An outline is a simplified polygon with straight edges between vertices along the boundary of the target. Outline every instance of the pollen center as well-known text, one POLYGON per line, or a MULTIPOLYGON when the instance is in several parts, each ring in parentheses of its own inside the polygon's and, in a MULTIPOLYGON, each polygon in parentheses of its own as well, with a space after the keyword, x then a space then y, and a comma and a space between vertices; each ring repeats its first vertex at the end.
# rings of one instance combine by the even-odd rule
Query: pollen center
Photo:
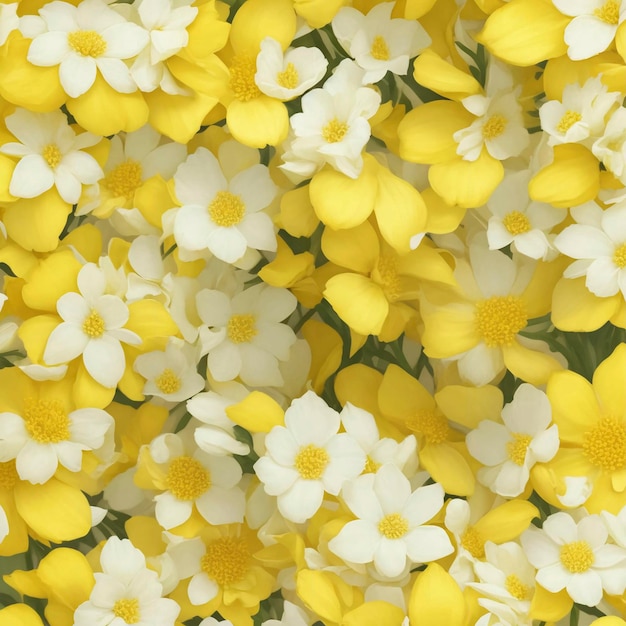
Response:
POLYGON ((0 489, 7 490, 12 489, 19 479, 18 473, 17 473, 15 460, 11 460, 6 462, 0 462, 0 489))
POLYGON ((532 440, 531 436, 521 433, 513 433, 513 440, 508 442, 506 445, 507 454, 510 460, 517 465, 521 466, 524 465, 527 450, 532 440))
POLYGON ((65 412, 62 402, 58 400, 38 399, 26 398, 23 418, 25 423, 26 429, 33 440, 39 443, 56 443, 69 440, 71 435, 69 429, 69 420, 65 412))
POLYGON ((560 561, 567 570, 572 573, 582 573, 588 570, 593 565, 595 558, 592 549, 586 541, 580 540, 563 545, 560 552, 560 561))
POLYGON ((512 344, 517 333, 527 325, 527 314, 525 305, 521 298, 509 295, 510 296, 494 296, 488 299, 476 303, 476 329, 488 347, 507 346, 512 344))
POLYGON ((132 159, 129 159, 119 164, 109 172, 101 183, 104 186, 116 197, 124 197, 131 198, 136 190, 142 184, 142 167, 140 163, 132 159))
POLYGON ((397 301, 400 295, 400 279, 398 275, 396 259, 390 255, 381 255, 374 271, 372 277, 376 283, 380 284, 388 300, 391 302, 397 301))
POLYGON ((245 214, 245 205, 240 196, 233 194, 228 191, 218 191, 208 208, 211 220, 218 226, 225 227, 230 227, 239 224, 242 220, 245 214))
POLYGON ((139 599, 134 598, 132 599, 121 599, 115 602, 113 609, 113 614, 126 622, 126 624, 134 624, 140 622, 139 599))
POLYGON ((68 34, 68 44, 74 51, 83 56, 88 56, 96 58, 104 54, 107 48, 106 42, 98 32, 91 30, 78 30, 68 34))
POLYGON ((447 420, 439 411, 427 410, 421 410, 405 422, 406 427, 418 434, 423 436, 426 444, 439 444, 448 440, 449 434, 449 425, 447 420))
POLYGON ((84 320, 82 328, 83 332, 90 337, 95 339, 100 337, 104 334, 105 328, 105 324, 103 319, 97 311, 92 310, 89 316, 84 320))
POLYGON ((329 455, 325 449, 311 444, 302 447, 296 456, 294 464, 301 477, 308 480, 317 480, 323 475, 324 471, 330 460, 329 455))
POLYGON ((601 20, 611 25, 616 25, 619 23, 620 3, 618 0, 609 0, 601 7, 594 10, 594 15, 601 20))
POLYGON ((240 314, 234 315, 229 319, 227 326, 227 334, 229 339, 234 343, 240 343, 249 342, 257 333, 255 316, 252 314, 240 314))
POLYGON ((171 394, 177 392, 180 388, 182 383, 180 378, 170 369, 166 368, 155 380, 155 384, 162 393, 167 394, 171 394))
POLYGON ((373 58, 377 60, 387 61, 390 57, 389 49, 385 40, 382 36, 378 35, 374 37, 371 47, 370 53, 373 58))
POLYGON ((60 150, 56 144, 49 144, 44 147, 42 152, 42 156, 48 165, 51 169, 55 169, 61 161, 62 155, 60 150))
POLYGON ((255 82, 256 66, 256 59, 249 55, 236 55, 232 60, 230 67, 230 86, 236 99, 246 102, 257 98, 262 94, 255 82))
POLYGON ((505 588, 513 597, 519 600, 531 600, 533 593, 531 586, 526 585, 514 574, 509 574, 505 580, 505 588))
POLYGON ((606 417, 601 419, 595 427, 584 435, 583 446, 583 452, 590 463, 597 467, 610 472, 623 469, 626 465, 626 430, 623 422, 611 417, 606 417))
POLYGON ((531 230, 531 225, 527 216, 519 211, 511 211, 503 218, 503 225, 511 235, 517 235, 525 233, 531 230))
POLYGON ((237 539, 226 537, 218 540, 208 545, 206 553, 201 560, 201 568, 209 577, 223 587, 241 580, 247 573, 251 556, 247 543, 244 539, 237 539))
POLYGON ((399 539, 406 535, 409 529, 409 525, 407 520, 404 517, 397 513, 387 515, 379 522, 378 527, 379 532, 385 537, 389 539, 399 539))
POLYGON ((343 139, 348 130, 348 126, 345 122, 341 122, 335 117, 322 128, 322 138, 329 143, 337 143, 343 139))
POLYGON ((199 461, 188 456, 182 456, 173 459, 169 466, 165 481, 168 489, 174 496, 180 500, 191 501, 196 499, 210 488, 211 484, 210 474, 199 461))
POLYGON ((461 546, 465 549, 475 558, 484 558, 485 554, 484 547, 485 541, 481 534, 473 526, 468 526, 461 537, 461 546))
POLYGON ((626 243, 623 243, 616 248, 613 255, 613 262, 618 268, 623 269, 626 265, 626 243))
POLYGON ((501 135, 505 131, 507 120, 504 116, 497 114, 492 116, 483 124, 482 131, 483 138, 489 140, 494 139, 501 135))
POLYGON ((288 89, 293 89, 297 87, 299 82, 299 77, 297 69, 293 63, 289 62, 285 67, 284 71, 278 73, 276 79, 278 84, 282 87, 288 89))
POLYGON ((558 131, 564 134, 577 122, 581 121, 582 117, 580 113, 568 109, 561 119, 557 126, 558 131))

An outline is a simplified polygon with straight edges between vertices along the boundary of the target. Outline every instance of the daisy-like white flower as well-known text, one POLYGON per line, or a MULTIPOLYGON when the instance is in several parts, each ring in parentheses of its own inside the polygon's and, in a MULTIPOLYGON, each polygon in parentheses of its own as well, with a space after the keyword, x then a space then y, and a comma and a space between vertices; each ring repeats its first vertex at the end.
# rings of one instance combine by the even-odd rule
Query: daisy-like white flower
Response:
POLYGON ((424 563, 439 559, 453 552, 453 547, 446 533, 442 528, 426 524, 444 507, 444 489, 437 483, 419 488, 412 492, 410 482, 394 464, 386 464, 375 474, 367 474, 345 484, 342 490, 342 496, 346 504, 358 519, 347 523, 338 534, 327 544, 330 550, 348 562, 364 564, 373 562, 376 570, 382 577, 395 578, 406 573, 411 563, 424 563))
POLYGON ((43 356, 44 364, 55 365, 71 361, 81 355, 87 372, 100 384, 109 388, 115 387, 123 375, 125 367, 125 356, 120 342, 137 345, 143 342, 138 335, 124 327, 129 318, 128 307, 119 297, 105 293, 106 283, 104 273, 94 263, 87 263, 78 274, 78 287, 80 293, 72 292, 65 293, 57 302, 57 310, 63 322, 54 328, 48 339, 43 356))
POLYGON ((550 426, 552 420, 550 403, 545 393, 529 384, 524 383, 516 390, 513 400, 502 409, 502 424, 489 420, 482 420, 476 429, 469 432, 466 437, 466 445, 471 455, 487 467, 479 469, 477 475, 480 482, 499 495, 512 498, 522 493, 529 479, 530 470, 536 462, 547 462, 553 458, 559 447, 558 427, 554 424, 550 426))
POLYGON ((205 148, 200 147, 179 166, 174 176, 175 195, 182 206, 175 210, 173 232, 176 242, 182 249, 190 251, 209 251, 218 258, 229 263, 234 263, 243 257, 248 248, 259 250, 275 251, 277 243, 272 220, 263 210, 270 205, 277 193, 277 188, 270 178, 268 168, 260 164, 254 165, 238 173, 228 181, 216 157, 205 148))
POLYGON ((145 556, 127 539, 121 539, 115 536, 109 538, 102 549, 99 561, 103 571, 94 573, 96 582, 90 593, 89 599, 78 606, 74 613, 74 626, 122 626, 126 624, 132 624, 136 626, 174 626, 181 609, 174 600, 162 597, 163 589, 156 572, 147 568, 145 556))
POLYGON ((13 172, 9 186, 10 193, 17 197, 32 198, 40 195, 54 186, 64 201, 73 204, 78 202, 84 184, 93 184, 103 177, 103 171, 95 158, 82 149, 100 143, 101 137, 85 132, 77 135, 68 123, 67 117, 60 111, 36 113, 19 108, 5 119, 6 127, 18 141, 5 143, 0 148, 0 153, 20 158, 13 172))
POLYGON ((626 587, 626 550, 618 545, 607 544, 608 530, 599 515, 591 515, 584 517, 577 523, 571 515, 565 512, 558 512, 548 517, 543 523, 542 529, 531 527, 521 535, 521 542, 530 563, 537 568, 536 581, 550 592, 556 593, 564 589, 575 602, 589 606, 595 606, 600 602, 604 591, 611 595, 621 595, 626 587))
POLYGON ((365 467, 365 454, 356 441, 346 433, 338 433, 341 421, 340 416, 313 392, 309 391, 302 397, 294 400, 285 413, 285 426, 275 426, 265 438, 266 453, 254 464, 254 469, 266 492, 277 497, 278 508, 283 517, 298 524, 311 518, 320 507, 326 492, 332 495, 338 495, 345 481, 357 477, 365 467))
POLYGON ((34 65, 48 67, 59 66, 59 78, 64 91, 74 99, 85 93, 93 86, 98 72, 113 89, 121 93, 132 93, 138 88, 124 60, 134 58, 148 43, 149 37, 145 29, 125 19, 102 0, 85 0, 77 6, 58 0, 43 5, 39 12, 41 23, 39 31, 33 38, 27 56, 28 61, 34 65))

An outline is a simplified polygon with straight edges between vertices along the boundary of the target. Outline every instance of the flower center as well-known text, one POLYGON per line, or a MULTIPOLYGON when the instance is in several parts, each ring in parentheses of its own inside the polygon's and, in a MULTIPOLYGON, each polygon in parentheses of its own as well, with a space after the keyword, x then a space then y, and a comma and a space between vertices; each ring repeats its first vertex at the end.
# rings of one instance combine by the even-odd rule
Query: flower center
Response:
POLYGON ((531 225, 527 216, 519 211, 511 211, 503 218, 503 225, 511 235, 517 235, 525 233, 531 230, 531 225))
POLYGON ((387 61, 390 57, 390 52, 385 40, 382 36, 378 35, 374 37, 371 47, 370 53, 373 58, 377 60, 387 61))
POLYGON ((390 255, 380 255, 376 268, 378 276, 374 276, 375 282, 377 282, 382 286, 386 296, 390 302, 394 302, 399 298, 400 292, 400 279, 398 275, 396 259, 390 255))
POLYGON ((406 427, 423 436, 427 444, 439 444, 448 440, 449 434, 449 425, 447 420, 439 411, 427 410, 422 410, 405 422, 406 427))
POLYGON ((0 489, 11 490, 20 478, 17 473, 15 460, 11 460, 6 462, 0 462, 0 489))
POLYGON ((245 205, 240 196, 233 194, 228 191, 218 191, 215 197, 208 208, 211 219, 217 226, 226 227, 230 227, 239 224, 242 220, 245 214, 245 205))
POLYGON ((468 526, 461 537, 461 546, 465 549, 475 558, 484 558, 485 554, 484 547, 485 541, 481 534, 472 526, 468 526))
POLYGON ((595 558, 592 550, 589 544, 583 540, 573 542, 563 545, 560 552, 560 561, 567 570, 572 573, 582 573, 588 570, 593 565, 595 558))
POLYGON ((23 418, 28 432, 32 439, 39 443, 55 443, 70 440, 69 420, 65 412, 62 402, 58 400, 50 400, 44 399, 36 400, 32 398, 26 398, 23 418))
POLYGON ((206 554, 201 558, 201 568, 209 577, 223 587, 241 580, 246 574, 249 568, 250 551, 245 540, 226 537, 211 543, 207 548, 206 554))
POLYGON ((177 392, 180 388, 182 383, 180 378, 170 369, 166 368, 155 380, 155 384, 162 393, 167 394, 171 394, 177 392))
POLYGON ((330 460, 328 452, 323 448, 311 444, 302 447, 296 456, 294 464, 301 477, 308 480, 317 480, 323 475, 324 471, 330 460))
POLYGON ((491 116, 485 123, 482 128, 482 134, 483 138, 489 140, 494 139, 501 135, 504 131, 508 120, 502 115, 497 114, 491 116))
POLYGON ((623 269, 626 265, 626 243, 623 243, 615 249, 613 256, 613 262, 618 268, 623 269))
POLYGON ((139 603, 138 599, 135 598, 131 599, 121 599, 115 602, 113 608, 113 612, 115 616, 120 618, 128 624, 134 624, 140 621, 139 603))
POLYGON ((255 82, 256 66, 256 59, 249 55, 236 55, 232 60, 230 68, 230 86, 236 99, 246 102, 259 97, 261 93, 255 82))
POLYGON ((348 130, 348 126, 346 122, 341 122, 335 117, 322 128, 322 138, 329 143, 336 143, 341 141, 344 137, 348 130))
POLYGON ((103 336, 105 329, 105 324, 103 319, 97 311, 92 310, 89 316, 84 320, 82 329, 85 334, 94 339, 103 336))
POLYGON ((397 513, 387 515, 379 522, 378 527, 379 532, 385 537, 389 539, 398 539, 406 535, 409 529, 409 525, 407 520, 404 517, 397 513))
POLYGON ((577 122, 581 121, 582 117, 580 113, 568 109, 561 119, 557 127, 558 131, 564 134, 577 122))
POLYGON ((520 466, 524 465, 527 449, 532 440, 532 437, 528 435, 520 433, 512 433, 514 439, 506 444, 507 455, 512 462, 520 466))
POLYGON ((584 454, 591 464, 604 470, 610 472, 622 469, 626 466, 626 430, 623 423, 612 417, 605 417, 590 431, 584 434, 583 447, 584 454))
POLYGON ((62 157, 61 151, 56 144, 49 144, 44 147, 42 154, 43 158, 51 169, 55 169, 60 162, 62 157))
POLYGON ((98 32, 91 30, 78 30, 68 34, 68 44, 74 51, 83 56, 98 57, 104 54, 107 48, 106 42, 98 32))
POLYGON ((594 10, 594 15, 601 20, 611 25, 616 25, 619 23, 620 3, 618 0, 608 0, 602 7, 594 10))
POLYGON ((140 163, 132 159, 129 159, 119 164, 108 173, 102 183, 115 197, 124 197, 131 198, 136 190, 142 184, 142 167, 140 163))
POLYGON ((533 594, 530 586, 524 584, 514 573, 506 577, 505 582, 505 588, 513 597, 519 600, 530 600, 533 594))
POLYGON ((512 344, 517 333, 527 325, 527 314, 525 304, 518 296, 508 296, 494 296, 488 299, 476 303, 476 325, 477 331, 488 347, 505 346, 512 344))
POLYGON ((278 84, 282 87, 289 89, 293 89, 298 86, 299 78, 298 71, 293 63, 289 62, 286 67, 284 71, 278 73, 276 79, 278 84))
POLYGON ((231 316, 227 325, 227 337, 234 343, 242 343, 249 342, 257 333, 255 316, 252 314, 239 314, 231 316))
POLYGON ((211 487, 211 483, 210 474, 200 462, 188 456, 182 456, 173 459, 169 466, 165 481, 168 489, 174 496, 180 500, 191 501, 196 499, 211 487))

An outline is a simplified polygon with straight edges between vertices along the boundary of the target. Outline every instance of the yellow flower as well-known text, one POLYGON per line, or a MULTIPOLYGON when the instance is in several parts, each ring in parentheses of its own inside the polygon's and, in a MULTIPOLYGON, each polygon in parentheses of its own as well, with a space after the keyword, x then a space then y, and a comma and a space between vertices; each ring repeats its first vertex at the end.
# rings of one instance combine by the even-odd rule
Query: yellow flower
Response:
POLYGON ((6 607, 0 610, 0 622, 5 626, 43 626, 43 622, 37 613, 32 608, 25 604, 18 603, 6 607))

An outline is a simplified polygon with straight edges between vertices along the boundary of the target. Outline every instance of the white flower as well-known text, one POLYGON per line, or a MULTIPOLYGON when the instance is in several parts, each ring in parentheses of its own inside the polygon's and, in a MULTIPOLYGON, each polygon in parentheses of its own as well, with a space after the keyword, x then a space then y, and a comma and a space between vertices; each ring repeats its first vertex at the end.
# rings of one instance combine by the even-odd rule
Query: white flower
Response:
POLYGON ((87 263, 78 273, 78 286, 80 293, 72 292, 65 293, 57 302, 57 312, 64 321, 54 328, 48 339, 43 356, 44 364, 55 365, 68 362, 82 354, 82 359, 87 371, 97 382, 106 387, 115 387, 123 375, 125 367, 125 356, 120 342, 137 345, 143 342, 138 335, 124 327, 129 317, 128 307, 119 297, 105 293, 105 275, 94 263, 87 263))
POLYGON ((30 398, 25 401, 23 415, 7 412, 0 414, 0 463, 15 459, 17 472, 21 479, 37 484, 45 483, 54 475, 59 464, 73 473, 81 470, 84 450, 97 451, 104 446, 107 433, 112 430, 114 423, 112 417, 103 410, 94 408, 83 408, 67 413, 63 401, 57 398, 30 398))
POLYGON ((373 562, 377 572, 383 577, 394 578, 406 574, 411 563, 423 563, 433 561, 452 553, 454 549, 443 528, 425 524, 441 510, 444 500, 444 489, 437 483, 419 488, 412 493, 409 481, 394 464, 386 464, 380 468, 376 474, 367 474, 346 483, 342 489, 342 497, 348 507, 358 519, 347 523, 328 545, 330 550, 348 562, 364 564, 373 562))
POLYGON ((177 244, 185 250, 194 251, 208 250, 218 258, 231 264, 242 258, 248 249, 276 251, 276 236, 271 218, 263 211, 273 200, 278 190, 271 179, 267 167, 260 164, 254 165, 238 173, 232 179, 227 180, 216 157, 205 148, 200 147, 179 166, 174 176, 175 194, 182 206, 175 210, 173 233, 177 244))
POLYGON ((137 626, 174 626, 181 609, 174 600, 162 597, 163 589, 156 572, 146 567, 146 561, 142 552, 134 547, 129 540, 112 537, 107 540, 100 555, 101 572, 94 573, 96 582, 90 593, 89 599, 78 606, 74 613, 74 626, 122 626, 127 623, 137 626))
POLYGON ((34 37, 30 45, 27 58, 31 64, 47 67, 59 66, 59 77, 62 87, 70 97, 76 98, 85 93, 93 86, 98 71, 113 89, 121 93, 133 93, 137 87, 124 60, 135 56, 148 44, 148 33, 141 27, 126 20, 101 0, 84 0, 76 6, 62 1, 56 0, 43 6, 39 11, 43 24, 42 32, 34 37))
POLYGON ((338 495, 345 481, 357 477, 365 467, 365 455, 357 443, 346 433, 337 434, 341 423, 339 415, 314 393, 310 391, 299 399, 295 399, 285 413, 285 427, 275 426, 265 438, 266 453, 254 464, 254 469, 267 494, 277 496, 278 511, 288 520, 299 523, 309 520, 321 506, 325 492, 338 495))
POLYGON ((524 383, 516 390, 513 400, 502 409, 502 424, 489 420, 482 420, 477 427, 466 435, 466 445, 471 455, 487 467, 478 470, 477 476, 479 481, 497 494, 512 498, 521 494, 525 488, 529 478, 530 470, 536 462, 546 462, 553 458, 559 447, 558 426, 549 426, 552 420, 550 403, 545 393, 529 384, 524 383))
POLYGON ((577 523, 569 513, 559 512, 548 517, 543 523, 542 529, 531 527, 521 535, 521 542, 530 563, 537 568, 536 581, 550 592, 556 593, 564 589, 575 602, 588 606, 595 606, 601 601, 604 591, 611 595, 621 595, 626 587, 626 550, 616 545, 606 543, 608 538, 607 528, 598 515, 591 515, 584 517, 577 523))
POLYGON ((366 15, 351 7, 342 7, 332 20, 333 32, 342 46, 365 72, 363 79, 364 84, 375 83, 382 79, 388 71, 400 75, 407 74, 410 59, 416 56, 433 42, 431 38, 417 20, 397 19, 390 18, 395 2, 384 2, 374 5, 366 15))
POLYGON ((290 100, 302 94, 314 86, 324 77, 328 64, 327 59, 319 48, 307 47, 290 48, 283 53, 280 43, 271 37, 266 37, 261 41, 259 54, 257 55, 255 81, 260 90, 266 95, 282 100, 290 100))
POLYGON ((621 183, 626 183, 626 108, 620 106, 614 112, 607 123, 602 136, 593 143, 592 150, 593 154, 602 162, 605 167, 619 179, 621 183))
POLYGON ((10 193, 16 197, 31 198, 38 196, 55 186, 63 200, 71 204, 77 203, 81 195, 83 184, 93 184, 103 177, 103 171, 95 158, 82 149, 100 143, 102 138, 87 132, 77 135, 68 124, 67 117, 60 111, 36 113, 19 108, 5 119, 6 126, 19 142, 8 142, 0 146, 0 153, 15 156, 20 158, 13 172, 9 186, 10 193))

